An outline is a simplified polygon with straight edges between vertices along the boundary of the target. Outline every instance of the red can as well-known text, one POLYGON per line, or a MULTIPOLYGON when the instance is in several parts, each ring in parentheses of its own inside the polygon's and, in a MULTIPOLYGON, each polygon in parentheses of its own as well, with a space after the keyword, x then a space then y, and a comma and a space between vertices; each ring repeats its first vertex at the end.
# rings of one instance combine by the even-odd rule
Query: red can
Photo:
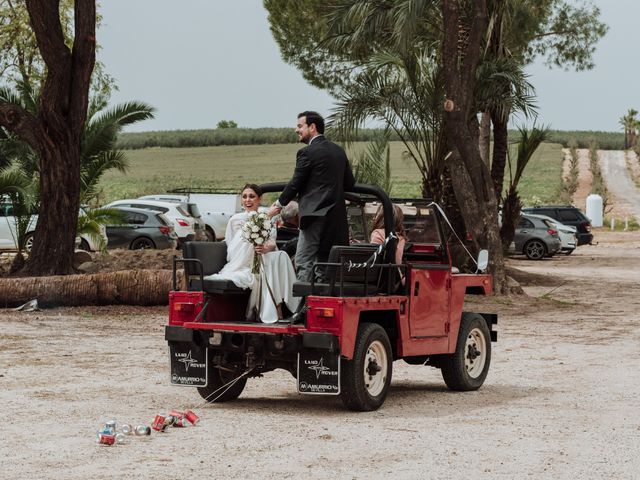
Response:
POLYGON ((110 445, 108 446, 115 444, 116 440, 115 435, 102 433, 98 433, 98 444, 103 445, 110 445))
POLYGON ((185 419, 186 418, 191 424, 195 425, 199 422, 199 418, 193 411, 189 410, 188 410, 184 412, 185 419))
POLYGON ((164 432, 166 429, 168 425, 166 423, 166 419, 164 416, 160 415, 156 415, 156 416, 152 424, 152 428, 157 431, 160 432, 164 432))

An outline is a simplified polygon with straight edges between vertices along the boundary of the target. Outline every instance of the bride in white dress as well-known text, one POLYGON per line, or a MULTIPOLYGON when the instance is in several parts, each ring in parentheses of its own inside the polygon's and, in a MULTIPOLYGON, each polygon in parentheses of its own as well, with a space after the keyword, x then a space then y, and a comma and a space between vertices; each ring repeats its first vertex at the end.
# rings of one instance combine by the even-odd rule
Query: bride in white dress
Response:
POLYGON ((291 312, 296 312, 300 299, 292 295, 293 284, 297 279, 289 256, 284 252, 277 250, 276 241, 276 227, 273 227, 269 239, 262 245, 254 245, 243 238, 242 227, 253 212, 257 212, 260 206, 262 192, 259 186, 254 184, 246 184, 242 191, 241 198, 243 207, 245 211, 234 215, 229 220, 226 231, 225 238, 227 245, 227 263, 220 272, 206 277, 213 279, 226 279, 231 281, 240 288, 251 288, 251 293, 247 309, 247 319, 256 320, 256 315, 263 323, 276 323, 281 316, 280 307, 284 303, 291 312), (262 255, 262 267, 259 274, 252 274, 252 268, 254 255, 262 255))

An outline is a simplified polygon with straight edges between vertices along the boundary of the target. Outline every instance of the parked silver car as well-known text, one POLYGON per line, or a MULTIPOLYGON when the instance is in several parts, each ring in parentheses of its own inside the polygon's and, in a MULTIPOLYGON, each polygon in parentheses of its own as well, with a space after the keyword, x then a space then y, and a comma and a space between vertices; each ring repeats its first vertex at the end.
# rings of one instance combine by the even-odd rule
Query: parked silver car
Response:
POLYGON ((106 230, 109 241, 109 248, 142 249, 176 249, 178 239, 171 221, 163 214, 156 211, 144 209, 121 207, 113 207, 122 213, 124 223, 117 225, 107 225, 106 230))
POLYGON ((547 256, 551 256, 560 251, 561 247, 561 241, 554 223, 550 221, 530 215, 522 214, 516 227, 513 247, 516 253, 523 253, 528 259, 535 260, 539 260, 547 256))
POLYGON ((573 226, 563 224, 556 220, 546 215, 534 214, 530 214, 528 215, 550 221, 557 230, 561 241, 561 252, 567 255, 571 254, 576 248, 578 244, 577 229, 573 226))

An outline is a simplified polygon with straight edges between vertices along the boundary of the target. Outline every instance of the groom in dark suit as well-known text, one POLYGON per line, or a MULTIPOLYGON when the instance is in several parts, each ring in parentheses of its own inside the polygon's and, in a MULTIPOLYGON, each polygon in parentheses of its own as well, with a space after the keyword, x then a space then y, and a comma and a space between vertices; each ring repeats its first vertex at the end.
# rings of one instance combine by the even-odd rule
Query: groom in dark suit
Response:
MULTIPOLYGON (((298 151, 294 173, 292 178, 278 199, 272 206, 271 213, 275 214, 297 196, 299 200, 299 210, 300 232, 295 259, 298 281, 310 282, 313 274, 312 268, 314 261, 326 262, 332 245, 349 245, 347 216, 344 195, 345 190, 350 190, 356 183, 346 155, 342 148, 324 137, 324 119, 317 112, 305 111, 298 115, 296 131, 300 141, 308 145, 298 151)), ((320 271, 318 280, 324 280, 320 271)))

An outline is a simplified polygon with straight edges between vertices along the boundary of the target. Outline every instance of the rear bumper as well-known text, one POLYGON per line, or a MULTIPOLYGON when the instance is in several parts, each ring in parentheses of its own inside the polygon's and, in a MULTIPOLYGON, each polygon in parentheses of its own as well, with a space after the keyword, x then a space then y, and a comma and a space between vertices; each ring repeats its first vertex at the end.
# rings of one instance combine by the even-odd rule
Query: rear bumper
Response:
POLYGON ((181 326, 165 325, 165 340, 170 343, 175 342, 193 343, 199 346, 230 351, 245 351, 249 346, 256 347, 263 347, 267 350, 277 349, 295 353, 305 349, 312 349, 334 351, 340 351, 339 338, 331 333, 323 332, 309 332, 303 329, 291 329, 284 327, 279 328, 264 324, 247 324, 247 330, 241 330, 238 324, 203 324, 209 328, 199 329, 181 326), (276 342, 281 342, 277 346, 276 342))
POLYGON ((592 243, 594 237, 592 233, 583 233, 579 232, 575 235, 577 235, 577 239, 578 241, 577 245, 579 246, 592 243))

